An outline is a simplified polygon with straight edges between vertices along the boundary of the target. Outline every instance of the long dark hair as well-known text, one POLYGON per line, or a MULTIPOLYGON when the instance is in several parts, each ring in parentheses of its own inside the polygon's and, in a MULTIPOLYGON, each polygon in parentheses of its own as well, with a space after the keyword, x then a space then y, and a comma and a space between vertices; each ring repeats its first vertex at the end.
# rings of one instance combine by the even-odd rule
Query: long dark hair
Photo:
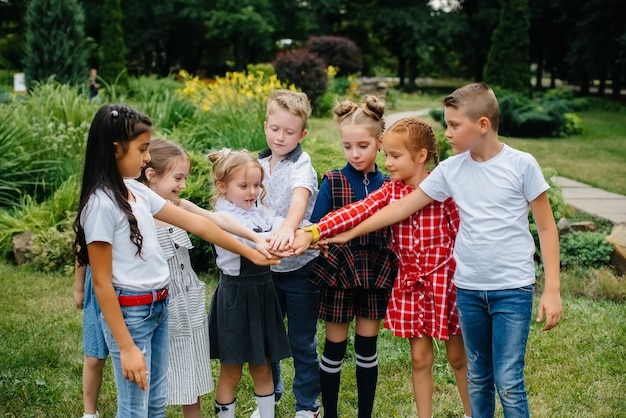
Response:
POLYGON ((74 250, 79 265, 85 265, 89 263, 84 230, 81 223, 81 216, 86 204, 99 187, 112 194, 119 207, 128 219, 130 227, 130 240, 138 247, 137 254, 141 252, 143 238, 139 230, 137 222, 128 201, 128 191, 117 165, 114 146, 115 141, 122 150, 122 154, 127 151, 129 143, 138 136, 152 129, 152 123, 149 117, 127 106, 118 104, 102 105, 95 116, 89 130, 86 148, 82 185, 79 202, 78 212, 73 227, 76 234, 74 245, 74 250))

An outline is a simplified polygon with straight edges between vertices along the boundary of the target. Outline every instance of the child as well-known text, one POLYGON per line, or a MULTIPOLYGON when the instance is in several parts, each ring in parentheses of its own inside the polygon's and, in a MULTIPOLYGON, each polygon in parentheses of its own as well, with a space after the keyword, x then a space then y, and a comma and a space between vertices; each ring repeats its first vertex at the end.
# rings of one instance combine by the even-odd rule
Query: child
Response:
MULTIPOLYGON (((267 202, 270 209, 285 220, 281 226, 273 235, 270 243, 273 249, 284 249, 292 245, 295 231, 312 213, 318 191, 317 176, 308 154, 302 150, 300 143, 307 134, 306 128, 311 109, 307 96, 303 93, 280 89, 272 93, 267 102, 266 119, 264 126, 268 148, 260 152, 259 159, 265 173, 264 185, 267 191, 267 202)), ((316 418, 319 413, 319 403, 317 399, 320 393, 319 372, 316 335, 319 288, 310 283, 308 279, 318 251, 307 251, 301 255, 283 259, 279 268, 272 268, 272 275, 283 314, 287 316, 289 344, 293 358, 295 373, 293 381, 296 416, 302 418, 316 418)), ((272 368, 277 402, 284 391, 280 373, 280 363, 273 363, 272 368)))
MULTIPOLYGON (((169 337, 170 352, 168 374, 168 405, 182 405, 184 418, 200 418, 200 396, 213 390, 209 350, 209 332, 206 311, 205 284, 198 279, 191 265, 189 254, 192 244, 185 230, 157 220, 157 235, 169 267, 170 279, 168 308, 169 312, 169 337)), ((227 215, 207 211, 188 201, 179 197, 179 193, 185 188, 185 182, 191 168, 191 160, 186 151, 179 145, 165 139, 153 139, 150 143, 149 150, 151 159, 143 169, 139 180, 165 199, 179 207, 206 217, 228 232, 243 236, 257 243, 257 249, 264 252, 266 244, 265 239, 227 215)))
MULTIPOLYGON (((254 389, 260 417, 274 418, 274 388, 270 363, 289 357, 290 353, 279 304, 272 280, 270 268, 256 267, 239 256, 226 249, 216 246, 216 263, 220 271, 220 281, 211 303, 209 316, 211 357, 220 360, 220 373, 218 378, 216 394, 216 412, 219 418, 235 418, 235 389, 241 378, 243 363, 247 362, 254 384, 254 389)), ((257 199, 263 200, 263 170, 257 159, 245 151, 223 150, 209 154, 210 161, 214 163, 212 171, 215 185, 219 193, 213 200, 216 211, 230 214, 248 227, 260 232, 267 232, 284 221, 265 208, 256 206, 257 199)))
POLYGON ((165 417, 168 357, 168 322, 167 299, 169 280, 169 269, 159 245, 153 216, 162 221, 181 227, 210 241, 242 254, 261 265, 276 264, 278 260, 271 259, 234 239, 208 219, 171 205, 144 185, 134 180, 139 176, 142 168, 150 159, 148 148, 151 139, 152 123, 148 117, 124 105, 104 105, 97 112, 91 125, 88 137, 82 186, 78 211, 74 226, 76 232, 75 249, 79 264, 91 266, 94 289, 104 320, 102 324, 106 342, 112 359, 118 397, 118 417, 165 417))
POLYGON ((77 264, 75 270, 75 291, 74 295, 76 307, 83 310, 83 337, 84 357, 82 377, 84 411, 83 418, 98 418, 99 414, 97 410, 98 399, 102 381, 103 369, 108 355, 108 351, 100 323, 100 310, 94 295, 90 266, 81 266, 77 264))
MULTIPOLYGON (((338 418, 337 407, 342 363, 346 352, 349 324, 354 318, 356 323, 354 342, 359 417, 371 417, 378 379, 377 338, 381 321, 384 317, 390 293, 395 277, 397 260, 387 240, 386 232, 379 231, 341 245, 330 245, 330 255, 317 258, 311 274, 312 283, 321 286, 319 318, 325 321, 326 339, 320 365, 320 379, 323 408, 325 418, 338 418)), ((335 118, 339 125, 344 154, 348 162, 344 168, 325 173, 310 221, 317 222, 323 216, 348 204, 364 198, 368 194, 379 188, 388 179, 377 168, 375 161, 381 146, 380 138, 384 127, 383 115, 386 106, 374 96, 368 96, 362 106, 346 100, 334 108, 335 118)))
POLYGON ((454 257, 457 263, 454 281, 457 288, 457 303, 468 361, 469 392, 472 412, 478 417, 493 417, 496 385, 505 416, 530 416, 524 378, 524 359, 531 318, 535 275, 534 255, 535 245, 529 230, 528 211, 529 206, 538 229, 546 286, 539 302, 537 321, 547 320, 542 330, 552 329, 560 322, 562 315, 559 279, 559 247, 558 234, 546 191, 549 187, 536 161, 531 155, 511 148, 498 140, 499 106, 495 93, 484 83, 473 83, 458 89, 444 99, 447 137, 457 155, 444 161, 410 194, 376 214, 357 227, 359 235, 402 220, 434 200, 441 201, 452 196, 459 207, 461 223, 454 250, 454 257))
MULTIPOLYGON (((432 369, 434 358, 432 338, 445 341, 448 360, 454 373, 466 417, 471 416, 467 387, 467 365, 455 302, 455 289, 452 283, 455 266, 452 254, 459 221, 457 208, 451 198, 441 202, 434 202, 391 227, 391 242, 400 262, 398 274, 388 304, 384 326, 393 331, 396 336, 409 339, 411 350, 413 391, 419 417, 432 417, 433 384, 432 369)), ((350 205, 326 216, 317 225, 321 236, 329 236, 350 229, 382 208, 410 193, 428 175, 427 164, 438 161, 435 136, 429 125, 415 118, 406 118, 398 121, 383 134, 382 144, 386 157, 386 165, 394 181, 385 184, 361 201, 350 205)), ((349 239, 359 236, 357 227, 330 240, 349 239)))

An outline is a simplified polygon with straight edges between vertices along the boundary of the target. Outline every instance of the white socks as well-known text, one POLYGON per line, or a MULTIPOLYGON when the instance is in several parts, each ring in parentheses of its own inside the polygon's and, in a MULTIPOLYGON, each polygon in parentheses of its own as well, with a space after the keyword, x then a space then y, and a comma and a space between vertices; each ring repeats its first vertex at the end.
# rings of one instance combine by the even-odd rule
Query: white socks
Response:
POLYGON ((274 418, 275 414, 275 396, 273 392, 272 394, 264 396, 259 396, 255 394, 256 401, 258 406, 259 414, 261 418, 274 418))
POLYGON ((215 404, 215 413, 217 414, 218 418, 235 418, 235 401, 232 402, 228 404, 221 404, 216 401, 215 404))

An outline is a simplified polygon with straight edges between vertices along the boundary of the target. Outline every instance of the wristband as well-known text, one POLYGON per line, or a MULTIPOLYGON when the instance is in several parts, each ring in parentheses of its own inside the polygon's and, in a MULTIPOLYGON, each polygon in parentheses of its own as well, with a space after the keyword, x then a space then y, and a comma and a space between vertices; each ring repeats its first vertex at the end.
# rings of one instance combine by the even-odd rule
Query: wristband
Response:
POLYGON ((311 232, 313 234, 313 238, 311 242, 311 243, 315 243, 320 240, 320 232, 317 224, 312 224, 303 228, 302 227, 303 231, 311 232))

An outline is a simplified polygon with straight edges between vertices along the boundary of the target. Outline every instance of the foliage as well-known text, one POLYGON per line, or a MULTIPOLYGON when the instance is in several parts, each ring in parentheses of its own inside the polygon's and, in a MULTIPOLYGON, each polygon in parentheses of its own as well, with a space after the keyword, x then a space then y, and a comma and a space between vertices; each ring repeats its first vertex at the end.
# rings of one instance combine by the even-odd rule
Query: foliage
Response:
POLYGON ((314 109, 318 105, 318 100, 327 89, 328 76, 326 72, 326 67, 323 60, 316 55, 305 49, 300 49, 293 52, 281 52, 274 61, 273 65, 279 80, 286 83, 293 84, 306 93, 314 109))
POLYGON ((529 78, 530 57, 529 50, 530 46, 529 31, 530 25, 529 21, 528 0, 503 0, 500 12, 500 20, 492 35, 492 43, 484 70, 484 81, 492 85, 512 90, 524 94, 528 94, 530 89, 529 78))
POLYGON ((359 102, 362 98, 358 96, 358 89, 359 85, 355 75, 344 77, 338 76, 338 69, 333 66, 328 66, 326 71, 328 78, 327 88, 323 95, 318 99, 317 104, 313 110, 313 116, 326 117, 332 116, 332 112, 336 104, 341 101, 347 99, 359 102))
POLYGON ((560 240, 561 256, 561 265, 564 267, 570 267, 574 265, 578 265, 584 267, 597 267, 609 264, 611 255, 614 249, 612 244, 606 241, 606 234, 595 232, 573 232, 562 236, 560 240))
POLYGON ((296 90, 293 85, 289 86, 279 81, 276 75, 266 76, 260 72, 256 74, 246 74, 242 72, 227 73, 225 77, 218 77, 214 80, 209 82, 201 80, 197 76, 193 77, 184 71, 180 74, 184 82, 184 88, 177 90, 179 94, 191 101, 200 111, 200 115, 193 120, 193 126, 185 124, 180 128, 187 134, 179 140, 189 149, 205 152, 211 149, 226 147, 236 149, 246 148, 252 151, 260 150, 266 146, 263 124, 265 117, 265 103, 270 94, 276 89, 285 88, 296 90))
POLYGON ((27 28, 25 39, 24 66, 27 83, 46 80, 52 76, 61 83, 76 83, 87 75, 87 53, 84 42, 84 12, 78 0, 33 0, 28 3, 25 19, 27 28))
POLYGON ((360 50, 356 44, 350 39, 346 37, 336 36, 318 36, 309 38, 306 44, 306 49, 322 58, 327 66, 331 65, 338 68, 337 77, 345 77, 360 72, 363 64, 360 50))
POLYGON ((99 70, 99 78, 110 84, 118 84, 124 86, 128 83, 128 76, 126 68, 126 48, 122 23, 123 18, 120 0, 104 0, 100 44, 100 52, 101 58, 99 70))

